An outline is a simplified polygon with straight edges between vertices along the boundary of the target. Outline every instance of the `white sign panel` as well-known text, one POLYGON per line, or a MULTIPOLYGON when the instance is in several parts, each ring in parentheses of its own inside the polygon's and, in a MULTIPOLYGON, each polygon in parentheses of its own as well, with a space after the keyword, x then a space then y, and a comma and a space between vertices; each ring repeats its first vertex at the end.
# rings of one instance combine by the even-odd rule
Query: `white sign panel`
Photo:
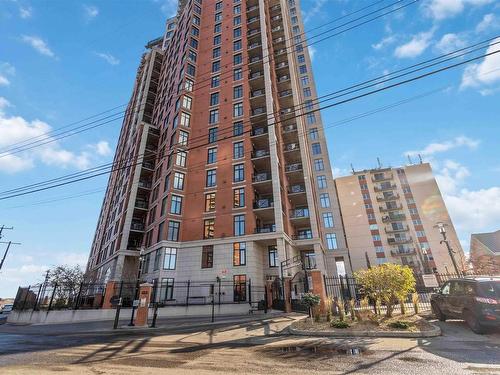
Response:
POLYGON ((423 282, 425 287, 431 288, 435 288, 439 287, 439 284, 434 274, 425 274, 423 275, 422 276, 423 282))

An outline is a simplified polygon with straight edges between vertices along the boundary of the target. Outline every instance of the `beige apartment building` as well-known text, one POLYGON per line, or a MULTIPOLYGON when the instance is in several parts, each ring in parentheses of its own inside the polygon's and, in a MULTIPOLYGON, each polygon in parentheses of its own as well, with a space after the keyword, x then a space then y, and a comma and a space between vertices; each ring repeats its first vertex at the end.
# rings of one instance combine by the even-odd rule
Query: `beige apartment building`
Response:
POLYGON ((447 237, 454 252, 454 256, 459 268, 465 269, 464 254, 429 163, 422 163, 398 168, 379 168, 354 172, 351 176, 342 177, 335 179, 349 253, 349 265, 352 272, 372 266, 389 262, 411 266, 416 273, 454 273, 454 267, 445 244, 440 244, 442 237, 436 225, 441 222, 445 225, 447 237))
POLYGON ((475 272, 496 275, 500 274, 500 229, 494 232, 484 233, 477 233, 471 234, 470 247, 470 259, 475 272))

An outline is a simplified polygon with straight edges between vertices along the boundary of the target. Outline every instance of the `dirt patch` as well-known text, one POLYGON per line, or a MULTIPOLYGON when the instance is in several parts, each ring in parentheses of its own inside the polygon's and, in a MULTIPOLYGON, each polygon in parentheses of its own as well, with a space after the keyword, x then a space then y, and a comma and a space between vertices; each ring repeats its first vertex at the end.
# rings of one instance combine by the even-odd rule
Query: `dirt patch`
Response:
POLYGON ((292 324, 292 327, 299 330, 305 330, 317 332, 321 331, 326 332, 351 332, 353 333, 365 331, 378 332, 424 332, 431 331, 435 328, 422 316, 413 314, 414 315, 397 315, 391 318, 381 317, 377 317, 373 320, 361 321, 352 321, 349 317, 344 320, 349 324, 349 328, 334 328, 324 319, 318 322, 313 322, 309 319, 299 321, 292 324), (408 326, 406 329, 396 328, 391 326, 400 321, 406 322, 408 326))

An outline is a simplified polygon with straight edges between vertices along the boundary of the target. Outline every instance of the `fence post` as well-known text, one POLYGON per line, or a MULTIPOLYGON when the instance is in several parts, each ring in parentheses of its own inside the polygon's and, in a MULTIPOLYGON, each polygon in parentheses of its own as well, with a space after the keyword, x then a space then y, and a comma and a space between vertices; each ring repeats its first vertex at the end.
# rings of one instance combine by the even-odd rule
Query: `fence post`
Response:
POLYGON ((188 280, 187 285, 186 303, 186 307, 189 306, 189 302, 190 290, 190 280, 188 280))
POLYGON ((24 310, 28 296, 31 286, 32 285, 28 285, 27 289, 26 287, 26 292, 25 297, 23 301, 23 304, 21 310, 24 310))
POLYGON ((215 318, 215 297, 214 292, 215 294, 215 288, 214 284, 211 284, 210 288, 212 293, 212 305, 211 318, 211 322, 214 322, 215 318))
POLYGON ((328 291, 326 277, 324 273, 323 275, 323 279, 325 291, 326 296, 329 297, 329 293, 328 291))
POLYGON ((81 295, 82 288, 83 286, 83 281, 82 283, 81 281, 80 286, 77 296, 75 305, 74 310, 77 310, 79 307, 79 303, 81 295))
POLYGON ((135 287, 134 298, 132 303, 131 316, 130 321, 128 325, 131 326, 135 326, 134 321, 134 316, 135 310, 137 306, 135 306, 135 303, 138 298, 139 288, 139 280, 138 278, 135 287))
POLYGON ((267 289, 267 285, 264 285, 264 313, 267 314, 268 306, 268 297, 267 293, 268 293, 267 289))
POLYGON ((54 287, 50 300, 48 308, 48 311, 51 311, 53 301, 54 297, 57 287, 57 282, 56 284, 55 282, 54 287))
POLYGON ((217 278, 218 286, 218 305, 220 308, 221 302, 221 281, 220 277, 217 278))
POLYGON ((40 285, 37 295, 33 309, 33 311, 37 311, 38 309, 39 300, 42 288, 42 284, 40 284, 40 285))
POLYGON ((248 284, 248 296, 249 304, 251 307, 252 301, 251 284, 251 279, 249 279, 248 284))

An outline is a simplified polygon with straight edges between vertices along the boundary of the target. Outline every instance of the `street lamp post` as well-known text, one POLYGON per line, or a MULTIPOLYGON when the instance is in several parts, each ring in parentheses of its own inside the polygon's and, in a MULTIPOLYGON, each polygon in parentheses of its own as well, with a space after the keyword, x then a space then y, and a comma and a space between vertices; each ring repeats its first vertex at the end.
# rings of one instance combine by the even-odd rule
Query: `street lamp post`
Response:
POLYGON ((440 244, 445 243, 446 246, 453 265, 456 273, 459 276, 461 276, 461 272, 460 272, 454 256, 455 251, 450 247, 449 241, 446 234, 446 224, 441 222, 438 222, 436 226, 438 229, 443 238, 440 242, 440 244))
POLYGON ((137 278, 135 290, 134 299, 132 307, 131 317, 130 321, 128 325, 131 326, 135 326, 134 321, 134 314, 136 309, 135 302, 139 296, 139 291, 141 272, 142 272, 143 258, 144 252, 142 248, 140 251, 139 261, 139 265, 137 278))

